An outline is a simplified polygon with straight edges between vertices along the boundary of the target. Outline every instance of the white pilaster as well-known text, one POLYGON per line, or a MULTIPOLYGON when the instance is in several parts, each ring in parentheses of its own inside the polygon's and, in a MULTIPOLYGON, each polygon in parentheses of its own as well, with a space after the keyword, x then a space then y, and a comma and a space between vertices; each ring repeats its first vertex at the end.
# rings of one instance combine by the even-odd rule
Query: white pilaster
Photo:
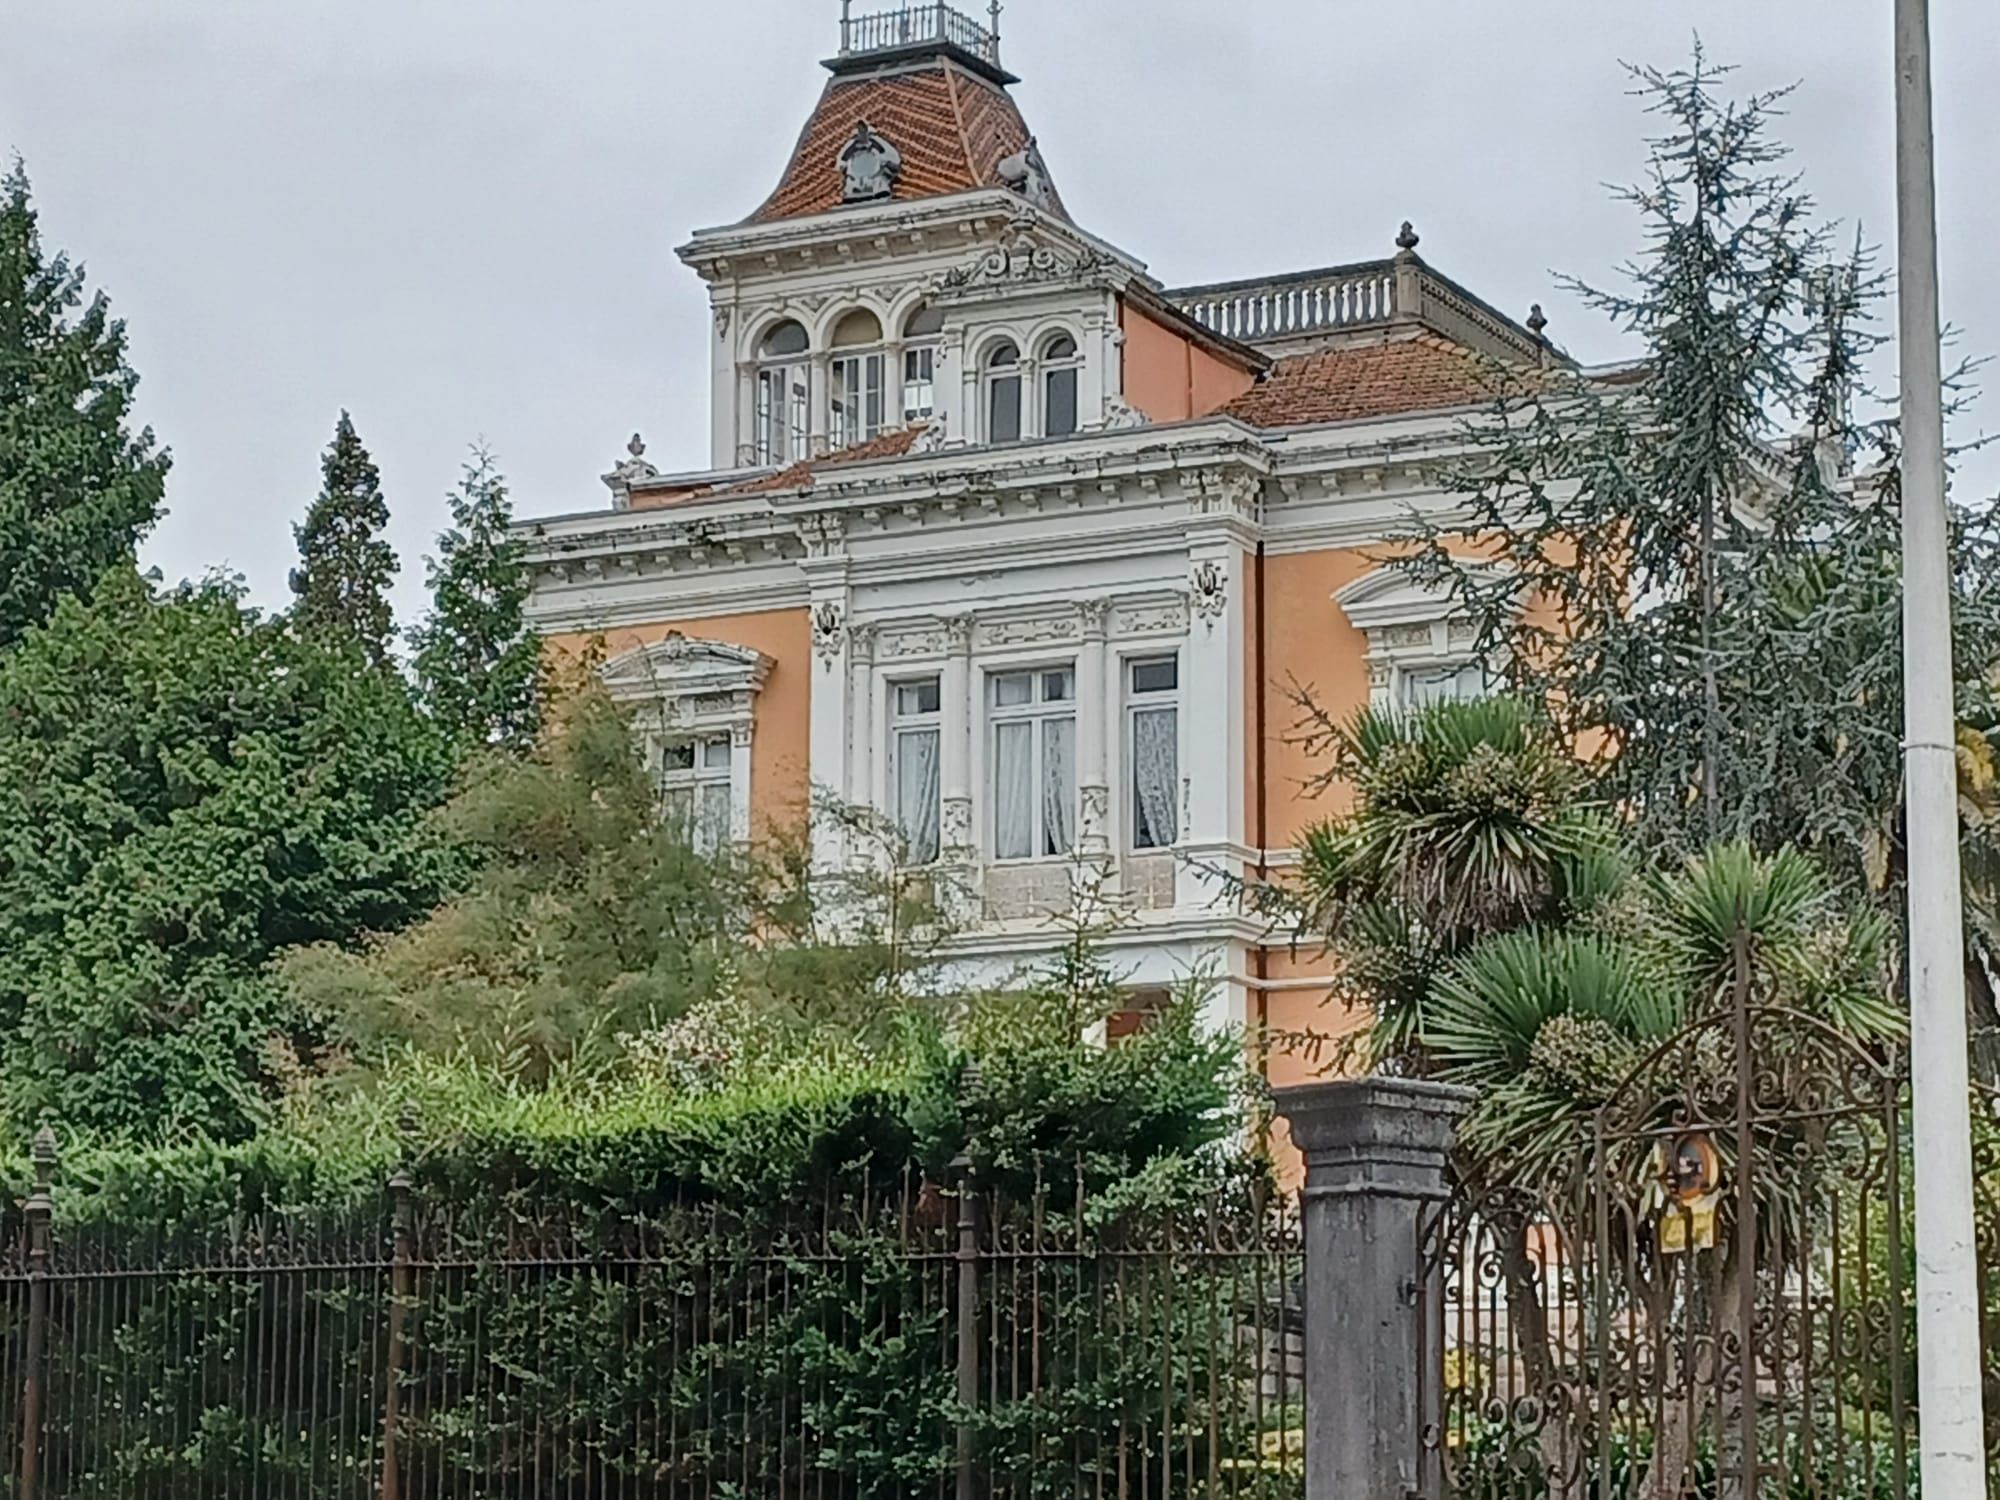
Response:
POLYGON ((1106 634, 1110 604, 1106 599, 1083 600, 1078 607, 1080 630, 1076 675, 1079 702, 1077 728, 1079 809, 1079 854, 1084 862, 1107 862, 1111 852, 1109 743, 1117 728, 1118 702, 1114 674, 1107 671, 1106 634))
MULTIPOLYGON (((808 743, 810 785, 815 803, 826 795, 843 796, 852 783, 848 761, 852 712, 853 666, 851 616, 852 598, 844 526, 837 516, 819 515, 802 528, 808 555, 800 564, 810 587, 809 622, 813 650, 808 743)), ((814 860, 822 868, 840 868, 847 855, 845 835, 835 822, 815 815, 811 823, 814 860)))
POLYGON ((1184 815, 1179 852, 1189 865, 1180 874, 1181 904, 1220 905, 1229 890, 1224 875, 1240 877, 1246 852, 1244 792, 1247 745, 1245 674, 1244 573, 1248 532, 1245 513, 1255 507, 1256 482, 1232 476, 1214 483, 1195 499, 1196 513, 1189 522, 1189 627, 1183 682, 1184 815))
POLYGON ((731 838, 740 843, 748 840, 752 833, 751 814, 753 726, 749 721, 732 725, 730 731, 731 753, 730 771, 731 789, 731 838))

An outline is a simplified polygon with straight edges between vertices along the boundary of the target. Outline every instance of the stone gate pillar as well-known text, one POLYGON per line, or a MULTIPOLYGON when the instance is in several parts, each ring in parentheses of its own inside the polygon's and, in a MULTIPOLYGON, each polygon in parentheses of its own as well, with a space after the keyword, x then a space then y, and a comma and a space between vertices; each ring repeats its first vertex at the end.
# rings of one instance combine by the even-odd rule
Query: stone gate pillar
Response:
POLYGON ((1442 1370, 1435 1358, 1425 1359, 1424 1323, 1438 1324, 1443 1287, 1438 1277, 1423 1277, 1419 1237, 1423 1211, 1446 1196, 1446 1158, 1473 1094, 1454 1086, 1395 1079, 1326 1081, 1277 1091, 1275 1103, 1306 1163, 1302 1202, 1306 1387, 1306 1500, 1399 1500, 1435 1493, 1435 1461, 1424 1459, 1420 1413, 1438 1411, 1442 1370))

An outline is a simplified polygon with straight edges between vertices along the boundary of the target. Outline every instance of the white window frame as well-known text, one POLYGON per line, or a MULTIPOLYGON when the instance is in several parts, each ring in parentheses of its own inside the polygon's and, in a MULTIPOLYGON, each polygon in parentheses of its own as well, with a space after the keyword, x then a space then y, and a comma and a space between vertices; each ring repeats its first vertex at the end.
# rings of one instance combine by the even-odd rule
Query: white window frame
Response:
POLYGON ((715 784, 725 775, 720 765, 704 766, 702 745, 728 740, 729 839, 739 842, 749 839, 756 699, 774 663, 757 650, 725 642, 691 639, 672 632, 663 640, 619 654, 600 668, 600 677, 614 700, 628 707, 645 750, 648 766, 663 791, 667 775, 686 776, 685 770, 668 773, 664 765, 665 746, 696 742, 694 773, 687 783, 715 784))
MULTIPOLYGON (((940 766, 944 747, 943 680, 939 672, 887 678, 886 806, 905 841, 909 831, 900 827, 903 736, 931 734, 940 766), (937 694, 937 706, 930 710, 904 711, 900 703, 903 689, 920 689, 929 684, 937 694)), ((942 857, 942 780, 934 790, 937 805, 933 810, 933 823, 937 830, 938 846, 927 859, 915 857, 914 849, 908 863, 911 868, 925 867, 942 857)))
MULTIPOLYGON (((1366 636, 1372 705, 1381 710, 1408 711, 1421 706, 1410 698, 1414 683, 1477 670, 1482 677, 1477 693, 1450 695, 1460 702, 1492 692, 1497 676, 1495 664, 1477 651, 1477 629, 1447 586, 1427 584, 1388 566, 1358 578, 1332 596, 1349 621, 1366 636)), ((1497 568, 1480 569, 1489 584, 1506 576, 1497 568)))
POLYGON ((1041 436, 1055 438, 1071 436, 1081 431, 1083 424, 1082 398, 1084 361, 1081 342, 1066 329, 1057 329, 1041 337, 1033 370, 1036 395, 1036 430, 1041 436), (1055 433, 1051 426, 1051 385, 1055 376, 1065 373, 1072 374, 1074 397, 1074 424, 1067 432, 1055 433), (1072 347, 1072 354, 1052 358, 1047 351, 1059 340, 1067 340, 1072 347))
POLYGON ((697 848, 709 853, 736 837, 736 800, 732 741, 729 733, 676 735, 668 731, 647 736, 647 756, 664 806, 679 793, 686 793, 688 827, 697 848), (723 815, 719 821, 704 813, 709 792, 722 790, 723 815), (669 751, 691 749, 690 764, 685 767, 667 765, 669 751))
POLYGON ((941 344, 931 341, 904 345, 903 349, 900 394, 902 422, 905 426, 934 417, 937 412, 937 378, 941 344), (913 375, 913 366, 922 373, 913 375))
POLYGON ((886 427, 887 395, 884 383, 886 360, 882 349, 847 349, 835 354, 829 362, 827 399, 829 443, 833 451, 848 448, 878 436, 886 427))
POLYGON ((1179 651, 1137 651, 1121 658, 1124 705, 1123 732, 1125 841, 1129 854, 1148 855, 1170 851, 1181 838, 1183 772, 1181 694, 1183 667, 1179 651), (1137 746, 1139 720, 1142 715, 1165 712, 1173 714, 1175 766, 1169 796, 1175 823, 1175 838, 1164 844, 1141 844, 1138 837, 1141 819, 1137 746), (1141 690, 1135 683, 1138 668, 1171 663, 1176 672, 1173 688, 1141 690))
POLYGON ((810 453, 810 365, 804 360, 775 360, 760 364, 755 378, 754 435, 753 450, 756 463, 767 465, 783 465, 805 459, 810 453))
POLYGON ((991 446, 1026 441, 1030 435, 1030 377, 1032 373, 1020 344, 1011 337, 994 341, 982 354, 978 389, 980 402, 980 430, 984 441, 991 446), (994 420, 994 399, 998 387, 1009 380, 1015 384, 1016 434, 1009 438, 998 437, 994 420), (1016 356, 1012 365, 996 365, 993 358, 1003 348, 1012 348, 1016 356))
POLYGON ((985 670, 982 697, 986 709, 984 782, 988 810, 985 825, 991 863, 1003 866, 1048 862, 1073 858, 1079 833, 1080 799, 1077 763, 1080 703, 1077 664, 1073 659, 993 666, 985 670), (1000 853, 1000 734, 1004 726, 1030 724, 1031 784, 1033 791, 1032 852, 1025 855, 1000 853), (1070 726, 1070 846, 1051 852, 1043 790, 1047 775, 1048 724, 1066 720, 1070 726), (1034 685, 1029 703, 1003 706, 997 701, 1001 680, 1028 676, 1034 685), (1048 700, 1046 676, 1059 672, 1069 677, 1069 694, 1066 699, 1048 700))

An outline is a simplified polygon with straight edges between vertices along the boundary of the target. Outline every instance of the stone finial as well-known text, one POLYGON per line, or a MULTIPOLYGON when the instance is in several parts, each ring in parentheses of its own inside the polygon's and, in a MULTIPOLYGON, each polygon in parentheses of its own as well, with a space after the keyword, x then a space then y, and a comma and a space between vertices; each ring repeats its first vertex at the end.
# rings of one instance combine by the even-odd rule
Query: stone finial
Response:
POLYGON ((1531 307, 1525 326, 1538 340, 1542 339, 1549 320, 1545 315, 1541 304, 1535 302, 1531 307))
POLYGON ((34 1135, 31 1145, 31 1160, 35 1170, 38 1187, 45 1193, 52 1184, 59 1160, 58 1139, 52 1127, 45 1123, 34 1135))
POLYGON ((1407 253, 1413 253, 1420 242, 1420 237, 1414 229, 1411 221, 1405 220, 1401 225, 1395 243, 1400 251, 1407 253))
POLYGON ((646 446, 640 433, 634 431, 627 445, 627 452, 634 461, 643 459, 646 450, 646 446))

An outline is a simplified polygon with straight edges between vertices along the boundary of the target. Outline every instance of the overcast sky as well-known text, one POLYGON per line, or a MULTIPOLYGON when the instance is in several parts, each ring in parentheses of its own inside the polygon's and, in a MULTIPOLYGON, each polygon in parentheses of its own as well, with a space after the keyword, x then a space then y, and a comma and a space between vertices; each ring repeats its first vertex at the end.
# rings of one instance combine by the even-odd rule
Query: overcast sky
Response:
MULTIPOLYGON (((598 480, 636 427, 662 469, 706 464, 705 296, 671 252, 694 228, 744 217, 772 186, 824 80, 837 0, 0 0, 0 145, 26 157, 48 242, 77 255, 129 325, 144 417, 174 452, 169 511, 146 554, 172 578, 219 566, 245 575, 257 600, 283 602, 293 522, 317 489, 319 454, 345 405, 382 468, 404 567, 404 618, 422 603, 422 566, 467 443, 483 435, 500 454, 524 515, 594 508, 607 498, 598 480)), ((1641 172, 1645 129, 1619 63, 1683 61, 1696 31, 1746 90, 1800 82, 1782 130, 1822 206, 1885 244, 1894 237, 1889 0, 1012 0, 1003 23, 1005 56, 1066 203, 1084 226, 1138 255, 1171 285, 1385 256, 1401 219, 1414 220, 1430 262, 1517 317, 1541 300, 1557 339, 1589 361, 1628 352, 1551 284, 1554 270, 1603 280, 1636 243, 1633 218, 1603 190, 1641 172)), ((2000 141, 2000 3, 1935 0, 1944 309, 1967 351, 2000 350, 2000 200, 1992 159, 2000 141)), ((1976 407, 1955 437, 2000 424, 1999 395, 1976 407)), ((1970 486, 2000 487, 2000 458, 1974 459, 1970 486)))

